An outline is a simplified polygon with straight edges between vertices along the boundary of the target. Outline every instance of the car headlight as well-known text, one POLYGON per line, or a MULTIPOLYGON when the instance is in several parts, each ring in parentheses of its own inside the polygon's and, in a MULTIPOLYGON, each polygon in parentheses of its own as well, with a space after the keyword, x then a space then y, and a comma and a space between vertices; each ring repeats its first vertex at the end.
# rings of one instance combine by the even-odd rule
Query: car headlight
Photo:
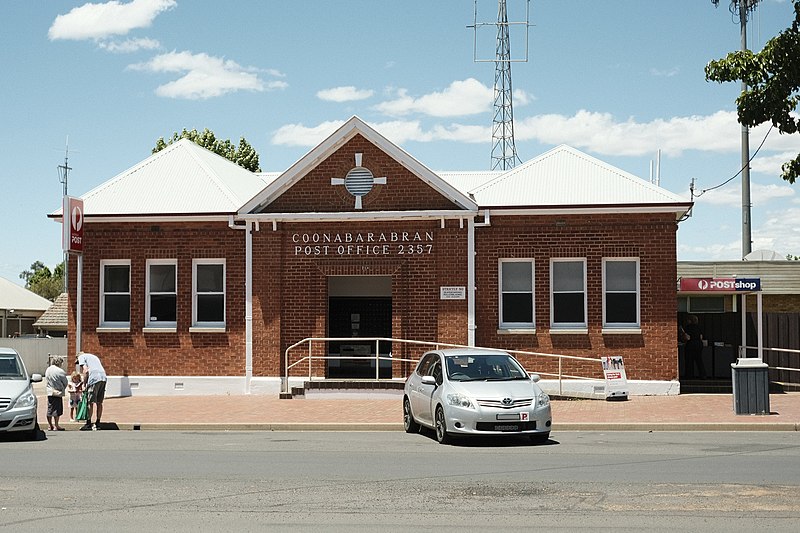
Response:
POLYGON ((14 407, 22 408, 26 407, 30 407, 36 405, 36 396, 32 392, 28 391, 19 396, 15 402, 14 407))
POLYGON ((550 401, 549 395, 543 392, 539 394, 537 398, 537 402, 538 406, 543 407, 549 405, 550 401))
POLYGON ((447 394, 447 400, 449 405, 461 407, 474 409, 475 408, 469 397, 461 394, 455 393, 447 394))

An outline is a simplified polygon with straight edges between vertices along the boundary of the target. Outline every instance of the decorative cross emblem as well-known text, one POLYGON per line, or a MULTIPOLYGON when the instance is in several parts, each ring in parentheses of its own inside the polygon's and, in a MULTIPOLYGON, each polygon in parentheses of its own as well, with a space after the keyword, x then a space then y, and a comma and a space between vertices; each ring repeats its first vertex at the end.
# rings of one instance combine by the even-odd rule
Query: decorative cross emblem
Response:
POLYGON ((331 178, 331 185, 344 185, 347 191, 355 197, 355 209, 362 209, 362 197, 369 193, 375 184, 387 184, 387 177, 374 177, 370 170, 362 166, 362 153, 355 153, 355 166, 347 174, 344 178, 331 178))

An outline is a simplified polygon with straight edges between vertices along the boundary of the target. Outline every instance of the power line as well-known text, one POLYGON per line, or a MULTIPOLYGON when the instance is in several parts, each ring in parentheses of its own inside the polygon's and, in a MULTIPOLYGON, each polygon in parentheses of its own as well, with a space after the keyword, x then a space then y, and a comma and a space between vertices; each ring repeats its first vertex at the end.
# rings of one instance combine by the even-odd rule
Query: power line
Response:
POLYGON ((741 169, 727 180, 715 186, 701 190, 698 194, 694 195, 693 182, 690 190, 692 193, 692 201, 695 197, 699 197, 708 192, 724 186, 737 177, 745 170, 760 151, 768 137, 774 127, 774 123, 769 129, 758 147, 748 160, 746 165, 743 165, 741 169))

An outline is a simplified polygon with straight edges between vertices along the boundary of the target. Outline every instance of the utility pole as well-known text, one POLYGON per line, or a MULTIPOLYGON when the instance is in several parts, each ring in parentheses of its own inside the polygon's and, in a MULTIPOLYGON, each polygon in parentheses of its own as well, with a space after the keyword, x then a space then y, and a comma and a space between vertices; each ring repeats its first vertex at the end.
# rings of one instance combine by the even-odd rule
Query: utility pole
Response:
MULTIPOLYGON (((73 169, 68 164, 68 155, 69 151, 68 146, 68 135, 66 141, 64 164, 57 166, 59 181, 63 186, 62 205, 64 205, 63 201, 68 195, 68 172, 73 169)), ((68 266, 69 254, 65 250, 63 253, 64 269, 63 292, 68 292, 68 266)), ((62 224, 69 224, 69 214, 62 212, 62 224)))
MULTIPOLYGON (((742 199, 742 258, 746 257, 752 250, 750 180, 749 128, 742 123, 741 130, 742 199)), ((729 10, 731 14, 739 19, 740 31, 741 51, 747 51, 747 22, 749 14, 753 12, 761 0, 730 0, 729 10)), ((742 79, 741 88, 742 93, 747 92, 747 83, 742 79)), ((718 5, 720 0, 711 0, 714 5, 718 5)))

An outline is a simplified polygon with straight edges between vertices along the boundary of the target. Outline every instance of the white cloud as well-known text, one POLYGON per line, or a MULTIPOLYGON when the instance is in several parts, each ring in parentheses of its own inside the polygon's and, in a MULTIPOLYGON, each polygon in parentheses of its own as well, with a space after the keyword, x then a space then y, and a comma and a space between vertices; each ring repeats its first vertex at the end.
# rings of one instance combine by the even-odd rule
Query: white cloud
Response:
POLYGON ((681 70, 677 67, 673 67, 668 69, 664 69, 650 68, 650 74, 657 77, 672 77, 678 74, 681 70))
POLYGON ((528 104, 532 101, 536 99, 532 94, 520 89, 513 90, 513 106, 523 106, 528 104))
POLYGON ((374 109, 389 116, 402 116, 415 113, 436 117, 444 117, 465 116, 488 112, 491 108, 493 100, 493 88, 484 85, 473 77, 465 80, 452 82, 449 87, 442 91, 430 93, 416 98, 409 96, 406 89, 397 89, 395 98, 378 104, 374 109))
MULTIPOLYGON (((456 124, 446 125, 437 125, 428 130, 423 129, 419 121, 404 121, 400 120, 369 124, 392 142, 397 144, 401 144, 411 141, 419 142, 448 141, 472 143, 488 143, 487 139, 491 139, 491 128, 487 126, 475 126, 456 124)), ((309 147, 315 146, 342 125, 343 121, 331 121, 308 127, 301 124, 287 124, 275 131, 271 140, 274 145, 309 147)))
POLYGON ((289 85, 280 79, 266 82, 259 78, 257 69, 243 67, 233 61, 207 55, 203 53, 195 54, 188 52, 172 52, 156 56, 148 62, 129 65, 130 70, 154 72, 173 72, 186 73, 180 78, 160 86, 156 90, 156 94, 163 97, 193 99, 206 99, 241 90, 260 91, 285 88, 289 85))
POLYGON ((328 121, 312 127, 307 127, 302 124, 288 124, 280 127, 273 134, 272 139, 272 143, 276 145, 291 146, 315 146, 344 124, 344 121, 328 121))
POLYGON ((358 89, 353 86, 342 86, 321 90, 317 92, 317 97, 325 101, 340 102, 345 102, 363 100, 369 98, 373 95, 374 91, 366 89, 358 89))
MULTIPOLYGON (((567 144, 583 149, 606 155, 639 156, 650 154, 659 149, 666 155, 679 156, 687 150, 727 153, 739 151, 741 129, 735 112, 719 111, 710 115, 696 115, 684 117, 660 118, 647 122, 639 122, 632 118, 622 121, 618 120, 610 114, 580 110, 572 116, 555 114, 541 115, 524 118, 515 122, 515 139, 520 140, 535 140, 548 144, 567 144)), ((800 135, 771 135, 762 150, 775 150, 792 143, 796 146, 800 139, 800 135)), ((751 145, 754 149, 767 132, 768 126, 762 125, 751 130, 751 145)))
POLYGON ((159 41, 147 38, 139 38, 135 39, 128 39, 124 41, 102 41, 98 42, 98 46, 103 49, 113 53, 131 53, 140 50, 152 50, 160 47, 159 41))
POLYGON ((103 3, 87 3, 73 9, 66 14, 57 16, 48 31, 48 36, 50 40, 64 39, 69 40, 103 39, 114 35, 124 35, 134 29, 148 27, 159 14, 177 5, 176 0, 133 0, 127 4, 115 0, 103 3))
POLYGON ((800 208, 795 207, 787 209, 781 209, 774 211, 768 211, 766 221, 760 224, 755 220, 759 226, 752 231, 753 243, 753 249, 764 249, 773 250, 784 256, 787 254, 800 255, 800 208))

